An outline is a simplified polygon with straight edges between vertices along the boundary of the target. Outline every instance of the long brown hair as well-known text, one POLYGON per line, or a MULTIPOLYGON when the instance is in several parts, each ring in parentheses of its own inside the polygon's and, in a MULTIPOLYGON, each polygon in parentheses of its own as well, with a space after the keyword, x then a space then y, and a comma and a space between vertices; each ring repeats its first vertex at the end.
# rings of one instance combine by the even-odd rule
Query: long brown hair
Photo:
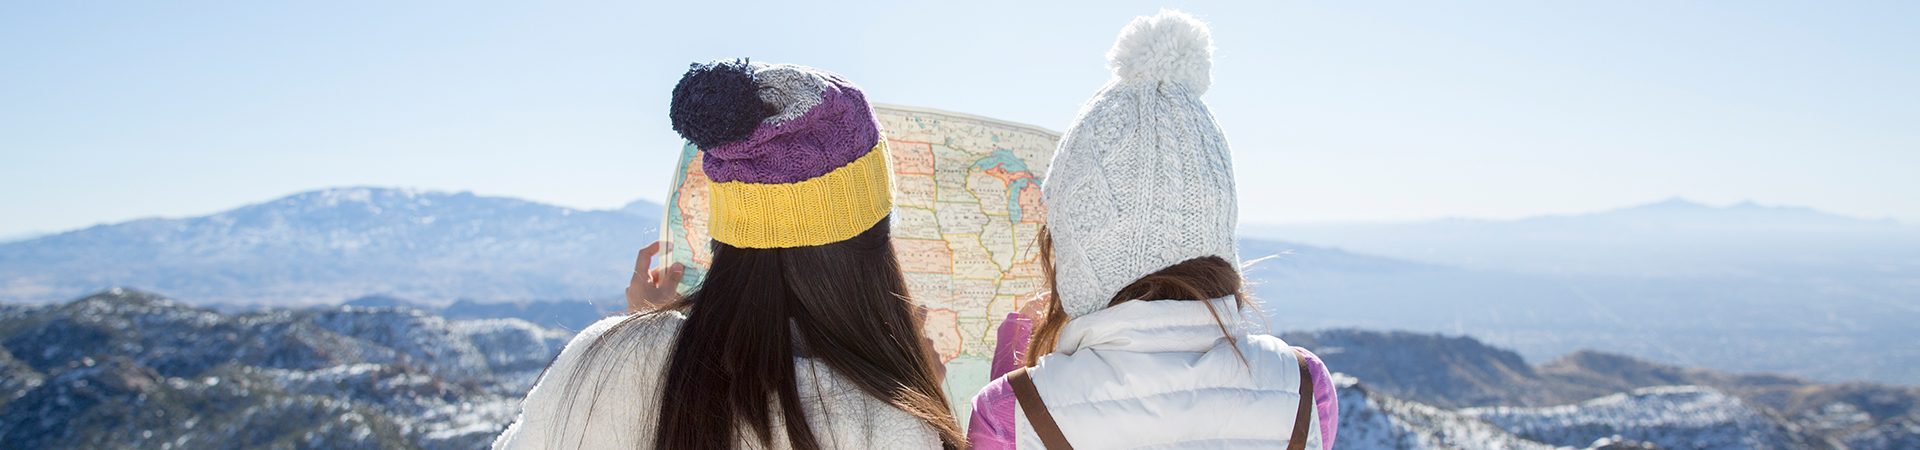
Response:
MULTIPOLYGON (((1239 306, 1249 307, 1249 297, 1243 290, 1244 284, 1242 276, 1235 265, 1218 256, 1209 256, 1185 261, 1147 275, 1122 288, 1109 302, 1108 306, 1136 300, 1175 300, 1200 301, 1206 305, 1224 335, 1232 344, 1234 339, 1225 322, 1209 300, 1232 295, 1239 306)), ((1042 273, 1052 294, 1047 297, 1047 311, 1035 327, 1025 354, 1024 365, 1031 367, 1042 357, 1055 349, 1061 331, 1069 320, 1060 300, 1053 261, 1053 246, 1050 232, 1043 226, 1037 238, 1042 273)))
POLYGON ((964 449, 967 445, 940 387, 936 366, 940 362, 921 345, 921 327, 891 244, 889 220, 885 219, 853 239, 820 246, 777 249, 750 249, 713 242, 714 258, 700 286, 662 311, 686 311, 687 318, 675 340, 664 377, 653 444, 658 449, 731 449, 737 437, 751 435, 770 448, 773 443, 773 414, 779 414, 788 443, 795 449, 814 450, 821 447, 806 417, 797 385, 795 356, 814 358, 865 393, 921 420, 938 433, 947 449, 964 449))

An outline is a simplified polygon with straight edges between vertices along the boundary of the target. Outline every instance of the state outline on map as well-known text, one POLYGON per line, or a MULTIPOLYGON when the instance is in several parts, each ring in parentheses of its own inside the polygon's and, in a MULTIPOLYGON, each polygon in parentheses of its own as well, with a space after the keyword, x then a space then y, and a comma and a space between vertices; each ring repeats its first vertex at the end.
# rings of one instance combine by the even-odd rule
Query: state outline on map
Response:
MULTIPOLYGON (((965 334, 968 328, 980 328, 978 338, 985 338, 993 334, 992 316, 1002 312, 996 307, 1042 289, 1037 278, 1015 274, 1019 265, 1038 263, 1035 239, 1020 239, 1023 224, 1039 227, 1043 222, 1021 213, 1026 207, 1022 190, 1037 187, 1044 176, 1029 169, 1016 147, 995 145, 982 149, 965 142, 920 140, 904 137, 889 139, 889 147, 898 151, 901 159, 913 158, 914 163, 906 170, 896 170, 896 176, 926 177, 929 205, 898 205, 927 212, 972 210, 983 221, 954 224, 940 214, 930 214, 935 231, 945 245, 950 259, 962 252, 978 251, 985 255, 992 274, 953 270, 958 264, 949 259, 948 280, 972 280, 986 284, 991 293, 980 307, 986 318, 955 317, 965 322, 984 321, 984 327, 967 327, 955 322, 953 331, 965 334), (997 196, 976 189, 973 170, 980 170, 984 161, 977 160, 964 171, 950 171, 947 177, 939 177, 941 161, 952 159, 951 153, 943 157, 941 149, 974 158, 993 158, 1003 152, 1018 165, 1018 175, 1009 177, 992 172, 1013 170, 1002 162, 984 170, 990 176, 999 180, 1009 190, 997 196), (1006 233, 1008 251, 1003 264, 991 244, 998 233, 1006 233), (994 197, 1005 197, 1008 209, 998 213, 985 202, 994 197), (946 190, 956 188, 960 195, 944 195, 946 190), (953 248, 960 244, 971 244, 969 249, 953 248), (961 174, 959 180, 952 180, 953 173, 961 174), (965 239, 973 240, 968 243, 956 242, 965 239)), ((1011 130, 1040 142, 1057 141, 1058 134, 1041 127, 925 108, 878 105, 917 121, 916 113, 940 117, 940 126, 972 127, 983 130, 1011 130)), ((995 133, 992 141, 997 143, 1002 135, 995 133)))

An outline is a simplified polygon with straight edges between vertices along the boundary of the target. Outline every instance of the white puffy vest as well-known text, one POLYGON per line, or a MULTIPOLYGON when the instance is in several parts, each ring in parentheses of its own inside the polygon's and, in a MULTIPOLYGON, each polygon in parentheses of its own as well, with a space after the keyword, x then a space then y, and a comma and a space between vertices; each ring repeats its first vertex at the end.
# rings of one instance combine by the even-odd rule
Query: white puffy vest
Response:
MULTIPOLYGON (((1077 449, 1285 449, 1293 429, 1299 402, 1300 372, 1293 348, 1275 336, 1249 333, 1250 326, 1230 297, 1211 301, 1237 343, 1239 356, 1204 303, 1195 301, 1131 301, 1073 319, 1063 330, 1054 353, 1044 356, 1029 372, 1043 400, 1068 441, 1077 449)), ((1022 409, 1016 413, 1016 445, 1023 450, 1044 448, 1022 409)), ((1321 449, 1318 417, 1309 417, 1308 449, 1321 449)))

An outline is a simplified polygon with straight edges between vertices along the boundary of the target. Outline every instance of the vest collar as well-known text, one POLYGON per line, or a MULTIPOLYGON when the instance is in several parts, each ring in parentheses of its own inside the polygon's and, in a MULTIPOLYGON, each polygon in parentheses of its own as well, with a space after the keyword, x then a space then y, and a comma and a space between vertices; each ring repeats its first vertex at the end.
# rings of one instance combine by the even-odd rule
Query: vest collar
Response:
MULTIPOLYGON (((1082 349, 1094 349, 1136 352, 1203 352, 1214 347, 1217 342, 1225 337, 1220 325, 1204 303, 1197 301, 1159 300, 1155 301, 1129 301, 1072 319, 1064 327, 1056 344, 1055 353, 1071 354, 1082 349)), ((1245 338, 1251 328, 1234 298, 1230 296, 1209 301, 1228 331, 1237 339, 1245 338)))

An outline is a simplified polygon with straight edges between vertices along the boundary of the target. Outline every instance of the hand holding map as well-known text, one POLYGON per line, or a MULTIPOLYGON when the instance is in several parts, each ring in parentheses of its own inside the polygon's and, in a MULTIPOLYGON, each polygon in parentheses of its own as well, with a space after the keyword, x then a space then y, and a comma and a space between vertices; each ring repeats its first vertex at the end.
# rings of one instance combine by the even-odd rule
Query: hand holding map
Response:
POLYGON ((633 313, 662 308, 673 302, 675 296, 679 295, 679 288, 685 266, 679 263, 666 263, 659 267, 652 267, 652 260, 663 248, 666 241, 656 241, 639 251, 629 285, 625 291, 628 308, 627 313, 633 313))

